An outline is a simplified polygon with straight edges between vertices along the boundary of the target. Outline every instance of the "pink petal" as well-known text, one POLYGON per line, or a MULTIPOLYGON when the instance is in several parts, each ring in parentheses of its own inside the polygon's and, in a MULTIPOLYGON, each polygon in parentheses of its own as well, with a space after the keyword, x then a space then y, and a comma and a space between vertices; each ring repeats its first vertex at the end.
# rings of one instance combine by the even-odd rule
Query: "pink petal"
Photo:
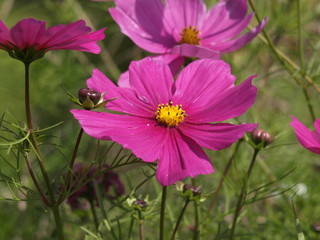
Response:
POLYGON ((234 125, 225 123, 213 124, 194 124, 184 123, 178 126, 182 133, 196 141, 200 146, 211 149, 215 150, 219 150, 224 149, 228 147, 238 140, 243 137, 245 132, 251 132, 259 125, 255 124, 248 124, 234 125))
POLYGON ((268 18, 265 18, 259 25, 249 32, 245 34, 240 37, 233 40, 227 41, 222 43, 218 43, 214 45, 214 49, 223 53, 231 52, 236 50, 240 48, 249 42, 259 34, 263 29, 267 23, 268 22, 268 18))
POLYGON ((182 108, 186 111, 186 114, 191 115, 195 111, 208 108, 216 99, 221 93, 234 86, 235 77, 231 73, 230 67, 226 62, 219 60, 203 59, 195 61, 182 70, 177 79, 175 84, 176 86, 176 90, 172 99, 174 104, 182 104, 182 108))
POLYGON ((169 48, 175 44, 175 41, 171 35, 167 32, 163 26, 163 5, 161 0, 131 0, 129 5, 127 1, 122 0, 116 1, 117 7, 115 8, 110 8, 109 11, 114 20, 117 22, 120 27, 122 32, 126 35, 141 48, 154 53, 163 53, 167 52, 169 48))
POLYGON ((74 40, 79 38, 79 36, 82 36, 88 34, 91 30, 91 28, 87 27, 84 20, 80 20, 66 25, 58 25, 48 28, 48 29, 45 36, 41 39, 41 43, 39 44, 46 46, 46 48, 52 48, 59 45, 64 45, 69 43, 74 40))
POLYGON ((148 117, 154 117, 155 112, 157 108, 151 106, 143 102, 137 98, 136 94, 133 90, 124 88, 119 88, 109 79, 102 73, 97 69, 93 69, 91 78, 87 80, 87 86, 101 93, 105 93, 104 98, 105 100, 113 98, 118 98, 108 103, 106 107, 111 110, 116 111, 127 113, 133 115, 148 117))
POLYGON ((122 74, 120 76, 118 80, 118 86, 124 88, 131 88, 129 80, 129 71, 127 71, 122 74))
POLYGON ((220 58, 220 54, 219 52, 203 46, 198 45, 182 44, 180 45, 175 45, 170 52, 172 54, 177 54, 183 56, 188 57, 205 58, 218 59, 220 58))
POLYGON ((204 18, 206 14, 206 7, 202 0, 167 0, 165 6, 164 14, 164 18, 174 31, 173 33, 175 38, 176 42, 180 42, 180 34, 184 28, 187 28, 191 26, 196 27, 201 27, 204 18))
POLYGON ((104 39, 105 37, 104 31, 107 29, 105 28, 99 30, 85 35, 79 36, 75 39, 68 41, 59 44, 49 48, 50 50, 61 49, 75 50, 82 51, 90 52, 95 54, 99 54, 101 50, 99 46, 96 42, 104 39))
POLYGON ((28 18, 20 21, 11 29, 11 36, 14 43, 17 47, 23 50, 27 49, 25 48, 33 47, 39 44, 40 39, 45 35, 46 29, 45 31, 46 25, 45 21, 40 21, 32 18, 28 18))
POLYGON ((164 103, 164 104, 168 103, 171 99, 172 95, 172 88, 174 81, 172 74, 168 66, 162 63, 153 60, 148 57, 142 60, 132 62, 129 67, 129 79, 131 88, 136 94, 138 98, 142 101, 144 105, 147 104, 153 106, 155 110, 157 109, 159 104, 164 103))
POLYGON ((158 61, 168 65, 171 71, 173 76, 175 76, 179 71, 184 63, 184 58, 180 56, 182 55, 172 54, 164 54, 160 55, 152 56, 151 57, 154 61, 158 61))
POLYGON ((222 41, 222 42, 235 37, 239 34, 248 26, 252 19, 254 15, 253 13, 249 15, 240 20, 234 21, 234 22, 231 26, 226 25, 222 26, 224 27, 223 29, 215 28, 211 29, 206 32, 203 31, 201 34, 201 39, 200 44, 209 47, 211 46, 214 50, 214 45, 219 42, 222 41))
MULTIPOLYGON (((230 36, 230 32, 236 31, 231 36, 235 36, 241 32, 249 23, 252 17, 246 17, 247 9, 247 5, 245 0, 234 0, 230 1, 222 0, 217 4, 210 9, 207 15, 201 28, 201 35, 204 39, 212 37, 211 41, 213 41, 214 37, 218 37, 221 41, 231 37, 230 36), (225 36, 223 39, 221 35, 225 36)), ((218 42, 218 39, 215 40, 218 42)))
POLYGON ((292 117, 293 121, 290 124, 291 126, 294 130, 300 144, 305 148, 312 152, 317 153, 315 154, 320 154, 320 134, 316 132, 313 132, 306 128, 298 119, 293 116, 292 117))
POLYGON ((12 44, 9 43, 14 41, 12 40, 10 32, 6 25, 0 20, 0 49, 5 49, 5 47, 11 48, 13 47, 12 44), (1 46, 2 43, 5 46, 1 46))
POLYGON ((194 108, 187 119, 188 122, 197 123, 204 123, 222 121, 239 116, 248 110, 252 106, 255 101, 257 92, 257 88, 252 85, 251 81, 255 76, 251 76, 246 80, 239 85, 240 86, 231 87, 219 93, 212 98, 211 102, 206 105, 208 106, 199 106, 197 110, 194 108))
POLYGON ((162 186, 171 185, 189 176, 193 178, 201 174, 210 174, 214 171, 212 166, 207 156, 204 152, 199 145, 190 138, 179 133, 177 129, 173 128, 172 129, 166 128, 169 133, 166 139, 162 150, 160 154, 157 171, 157 179, 162 186))
POLYGON ((125 148, 129 149, 139 158, 147 162, 152 162, 158 159, 162 151, 167 134, 167 129, 158 125, 156 121, 151 119, 132 116, 89 111, 83 110, 71 110, 71 112, 78 121, 87 134, 95 138, 103 140, 112 140, 120 144, 125 148))

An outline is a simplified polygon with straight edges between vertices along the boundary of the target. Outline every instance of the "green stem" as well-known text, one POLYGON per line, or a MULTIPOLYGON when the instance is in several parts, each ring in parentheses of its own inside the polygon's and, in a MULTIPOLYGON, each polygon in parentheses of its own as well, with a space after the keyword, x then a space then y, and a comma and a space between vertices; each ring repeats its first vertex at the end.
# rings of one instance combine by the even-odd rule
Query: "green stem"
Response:
POLYGON ((187 207, 189 202, 191 201, 187 200, 186 200, 185 204, 181 211, 177 221, 174 229, 170 239, 173 240, 174 240, 175 236, 176 233, 178 229, 181 222, 183 216, 187 207))
POLYGON ((197 201, 194 201, 195 217, 195 227, 194 231, 193 240, 198 240, 201 232, 200 229, 200 213, 198 203, 197 201))
POLYGON ((39 193, 41 198, 45 205, 49 206, 50 204, 49 200, 48 200, 43 191, 35 176, 31 166, 30 163, 28 156, 28 153, 26 152, 24 152, 24 156, 26 161, 27 167, 33 181, 39 193))
POLYGON ((58 239, 60 240, 64 240, 65 238, 64 239, 63 226, 61 220, 60 214, 59 207, 57 204, 56 206, 52 206, 51 209, 54 216, 55 221, 56 225, 56 230, 58 234, 58 239))
POLYGON ((303 92, 304 95, 307 103, 310 115, 313 121, 313 123, 316 119, 313 107, 311 103, 311 101, 309 95, 308 90, 307 88, 303 86, 302 88, 303 92))
MULTIPOLYGON (((30 63, 24 61, 25 71, 25 102, 26 114, 28 129, 31 137, 28 140, 31 146, 35 152, 37 161, 44 179, 50 199, 50 202, 43 202, 50 207, 53 213, 59 238, 59 240, 64 240, 63 226, 62 226, 59 209, 59 206, 56 201, 52 187, 50 181, 48 174, 44 165, 43 157, 42 156, 38 145, 37 138, 33 130, 31 109, 30 104, 30 77, 29 79, 30 71, 30 63)), ((31 176, 33 179, 32 175, 31 176)))
POLYGON ((99 224, 95 208, 93 199, 89 199, 90 206, 92 214, 93 217, 96 230, 97 233, 99 233, 99 224))
POLYGON ((139 213, 139 238, 140 240, 144 240, 144 232, 143 219, 141 211, 139 211, 138 215, 139 213))
POLYGON ((300 67, 304 72, 304 65, 305 67, 304 58, 304 51, 303 42, 302 33, 301 20, 301 16, 300 11, 301 13, 300 4, 300 0, 297 0, 297 15, 298 33, 298 39, 299 51, 300 63, 300 67))
POLYGON ((240 214, 241 208, 242 210, 243 202, 245 201, 247 185, 253 169, 256 160, 257 154, 258 156, 259 149, 255 149, 254 152, 247 174, 247 177, 245 182, 242 187, 240 195, 238 199, 238 200, 234 216, 230 235, 229 240, 233 240, 234 238, 235 230, 238 218, 240 214))
POLYGON ((240 145, 242 141, 243 140, 239 140, 231 157, 230 157, 228 162, 224 170, 223 175, 220 180, 218 186, 216 190, 213 194, 208 210, 207 215, 208 216, 212 210, 213 210, 215 206, 217 201, 217 197, 221 190, 225 179, 232 165, 234 159, 238 152, 240 145))
MULTIPOLYGON (((264 38, 260 37, 261 40, 268 45, 275 55, 280 63, 281 63, 290 74, 297 84, 303 88, 304 95, 307 101, 308 109, 313 120, 315 120, 314 110, 312 106, 305 86, 304 85, 295 74, 296 71, 298 71, 300 75, 320 93, 320 89, 318 85, 315 84, 313 80, 304 70, 304 60, 302 35, 301 28, 300 6, 300 2, 301 1, 297 0, 298 14, 298 25, 299 45, 300 67, 291 60, 291 59, 278 49, 275 46, 264 29, 262 31, 264 38), (287 65, 288 64, 292 69, 290 69, 287 65)), ((252 1, 253 0, 248 0, 250 5, 252 9, 255 13, 255 16, 258 22, 261 23, 261 19, 252 1)))
POLYGON ((160 230, 159 236, 159 240, 164 240, 164 225, 165 215, 166 199, 167 190, 167 186, 163 186, 162 193, 161 209, 160 212, 160 227, 159 232, 160 230))
POLYGON ((73 173, 73 168, 75 161, 77 153, 81 140, 83 133, 83 129, 81 128, 78 135, 73 151, 70 163, 69 162, 68 172, 64 182, 63 188, 60 194, 58 202, 60 203, 63 202, 66 197, 66 191, 67 187, 70 187, 71 178, 73 173))

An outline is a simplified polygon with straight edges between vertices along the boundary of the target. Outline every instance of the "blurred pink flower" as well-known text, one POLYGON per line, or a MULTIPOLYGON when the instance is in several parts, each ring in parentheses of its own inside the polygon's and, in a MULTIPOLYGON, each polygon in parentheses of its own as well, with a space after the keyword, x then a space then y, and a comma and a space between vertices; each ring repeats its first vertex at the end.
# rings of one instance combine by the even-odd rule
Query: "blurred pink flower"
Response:
POLYGON ((189 57, 207 58, 216 57, 221 53, 225 53, 234 51, 240 48, 252 40, 263 29, 267 22, 267 18, 262 21, 262 23, 247 33, 240 36, 239 35, 248 25, 254 16, 254 12, 247 16, 247 7, 246 0, 222 0, 207 11, 205 4, 202 0, 166 0, 164 4, 162 0, 115 0, 116 7, 109 10, 115 21, 119 24, 122 31, 125 34, 136 44, 140 47, 150 52, 159 54, 168 53, 189 57))
POLYGON ((96 42, 102 40, 105 38, 104 32, 106 28, 93 32, 91 32, 91 29, 85 25, 85 21, 81 20, 65 25, 57 25, 46 29, 46 21, 37 20, 32 18, 27 18, 22 20, 21 20, 13 27, 9 30, 5 24, 0 19, 0 49, 8 51, 11 56, 21 60, 34 60, 43 56, 45 52, 62 49, 82 51, 90 52, 96 54, 100 53, 100 48, 96 42))
MULTIPOLYGON (((80 209, 85 207, 85 203, 82 202, 81 199, 85 199, 89 201, 95 201, 96 204, 98 204, 97 195, 92 181, 86 184, 82 184, 89 180, 96 173, 97 169, 96 167, 90 167, 89 164, 79 163, 74 166, 73 171, 73 185, 71 189, 71 192, 78 188, 73 194, 69 196, 67 201, 72 209, 80 209), (79 189, 79 185, 84 185, 79 189)), ((110 170, 105 173, 98 176, 93 179, 101 187, 102 195, 110 199, 115 199, 115 198, 124 194, 124 186, 119 177, 118 174, 110 170)), ((102 166, 102 170, 106 170, 109 166, 107 165, 102 166)))
POLYGON ((302 146, 310 151, 315 153, 320 154, 320 119, 317 119, 314 123, 314 127, 316 131, 311 131, 296 118, 297 117, 292 116, 293 121, 290 124, 291 126, 294 130, 299 142, 302 146))
POLYGON ((103 97, 107 99, 117 97, 114 101, 108 103, 107 108, 114 111, 125 113, 125 115, 81 110, 71 110, 73 114, 88 135, 101 140, 112 140, 123 145, 123 147, 129 149, 139 158, 146 162, 153 162, 158 160, 157 179, 162 185, 170 185, 189 176, 194 177, 200 174, 209 174, 213 172, 213 168, 207 156, 200 146, 215 150, 225 149, 243 136, 245 131, 251 131, 256 128, 257 124, 250 124, 234 125, 226 123, 219 123, 211 124, 210 122, 223 121, 243 114, 255 101, 257 89, 250 82, 255 76, 250 77, 238 86, 234 85, 235 77, 231 75, 229 65, 220 60, 205 59, 195 61, 183 69, 175 82, 168 66, 160 62, 154 61, 149 57, 139 61, 132 62, 129 68, 129 87, 117 87, 97 69, 93 70, 92 77, 87 80, 88 87, 107 94, 103 97))

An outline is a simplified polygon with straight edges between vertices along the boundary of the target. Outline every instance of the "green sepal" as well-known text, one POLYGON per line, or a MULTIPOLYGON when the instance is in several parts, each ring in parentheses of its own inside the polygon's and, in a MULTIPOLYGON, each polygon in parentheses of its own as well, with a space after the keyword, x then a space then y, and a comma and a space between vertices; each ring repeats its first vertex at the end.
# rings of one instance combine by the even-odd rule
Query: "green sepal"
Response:
POLYGON ((109 99, 97 104, 97 105, 94 106, 94 108, 105 108, 105 107, 107 103, 116 99, 118 98, 116 97, 114 98, 109 99))

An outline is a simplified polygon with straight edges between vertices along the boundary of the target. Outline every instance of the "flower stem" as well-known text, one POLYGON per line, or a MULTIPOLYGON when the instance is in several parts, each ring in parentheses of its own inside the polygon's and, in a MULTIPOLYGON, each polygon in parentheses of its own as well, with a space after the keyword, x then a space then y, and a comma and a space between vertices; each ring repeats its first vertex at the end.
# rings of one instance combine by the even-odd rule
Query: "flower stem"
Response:
POLYGON ((200 229, 200 215, 199 217, 200 213, 198 203, 197 201, 194 201, 195 215, 195 227, 194 231, 193 240, 198 240, 201 232, 200 229))
POLYGON ((71 159, 69 164, 67 176, 66 176, 63 188, 60 194, 58 202, 61 203, 66 197, 65 195, 67 187, 70 185, 71 177, 73 172, 73 168, 75 161, 77 153, 81 140, 83 133, 83 129, 81 128, 78 135, 73 151, 71 159))
POLYGON ((176 233, 178 229, 181 222, 183 216, 187 207, 189 202, 191 201, 187 200, 186 200, 185 204, 181 211, 177 221, 174 229, 170 239, 173 240, 174 240, 175 236, 176 233))
POLYGON ((60 240, 64 240, 65 238, 64 239, 63 226, 61 220, 60 214, 59 207, 57 204, 56 206, 52 206, 51 209, 54 216, 55 221, 56 225, 56 230, 58 234, 58 239, 60 240))
POLYGON ((90 206, 92 214, 93 217, 96 230, 97 233, 99 233, 99 224, 95 208, 94 204, 93 199, 89 199, 90 206))
POLYGON ((144 232, 143 219, 141 211, 139 211, 138 215, 139 213, 139 238, 140 240, 144 240, 144 232))
POLYGON ((258 155, 259 149, 255 149, 254 152, 247 174, 245 183, 243 184, 240 195, 238 199, 238 200, 234 216, 230 235, 229 240, 233 240, 234 238, 235 230, 238 218, 244 202, 245 201, 247 185, 248 182, 253 169, 253 167, 255 163, 257 155, 258 155))
MULTIPOLYGON (((57 204, 48 174, 44 165, 43 157, 42 156, 38 145, 37 138, 33 130, 31 109, 30 104, 30 80, 29 78, 30 62, 24 62, 25 70, 25 100, 26 116, 28 128, 31 137, 28 140, 31 146, 35 153, 37 161, 39 166, 46 185, 50 200, 50 202, 44 201, 45 204, 50 207, 54 216, 56 227, 57 233, 58 231, 59 240, 64 240, 63 228, 60 216, 59 208, 59 204, 57 204)), ((36 178, 32 175, 30 171, 29 171, 33 180, 36 178)), ((27 160, 27 164, 29 168, 30 166, 27 160)), ((43 193, 39 192, 40 196, 43 193)))
POLYGON ((159 240, 164 240, 164 226, 165 214, 166 200, 167 186, 163 186, 162 191, 162 199, 161 203, 160 218, 160 227, 159 240))
POLYGON ((32 120, 30 104, 30 82, 29 77, 30 63, 24 63, 25 69, 25 105, 26 115, 28 130, 31 131, 33 130, 32 120))

